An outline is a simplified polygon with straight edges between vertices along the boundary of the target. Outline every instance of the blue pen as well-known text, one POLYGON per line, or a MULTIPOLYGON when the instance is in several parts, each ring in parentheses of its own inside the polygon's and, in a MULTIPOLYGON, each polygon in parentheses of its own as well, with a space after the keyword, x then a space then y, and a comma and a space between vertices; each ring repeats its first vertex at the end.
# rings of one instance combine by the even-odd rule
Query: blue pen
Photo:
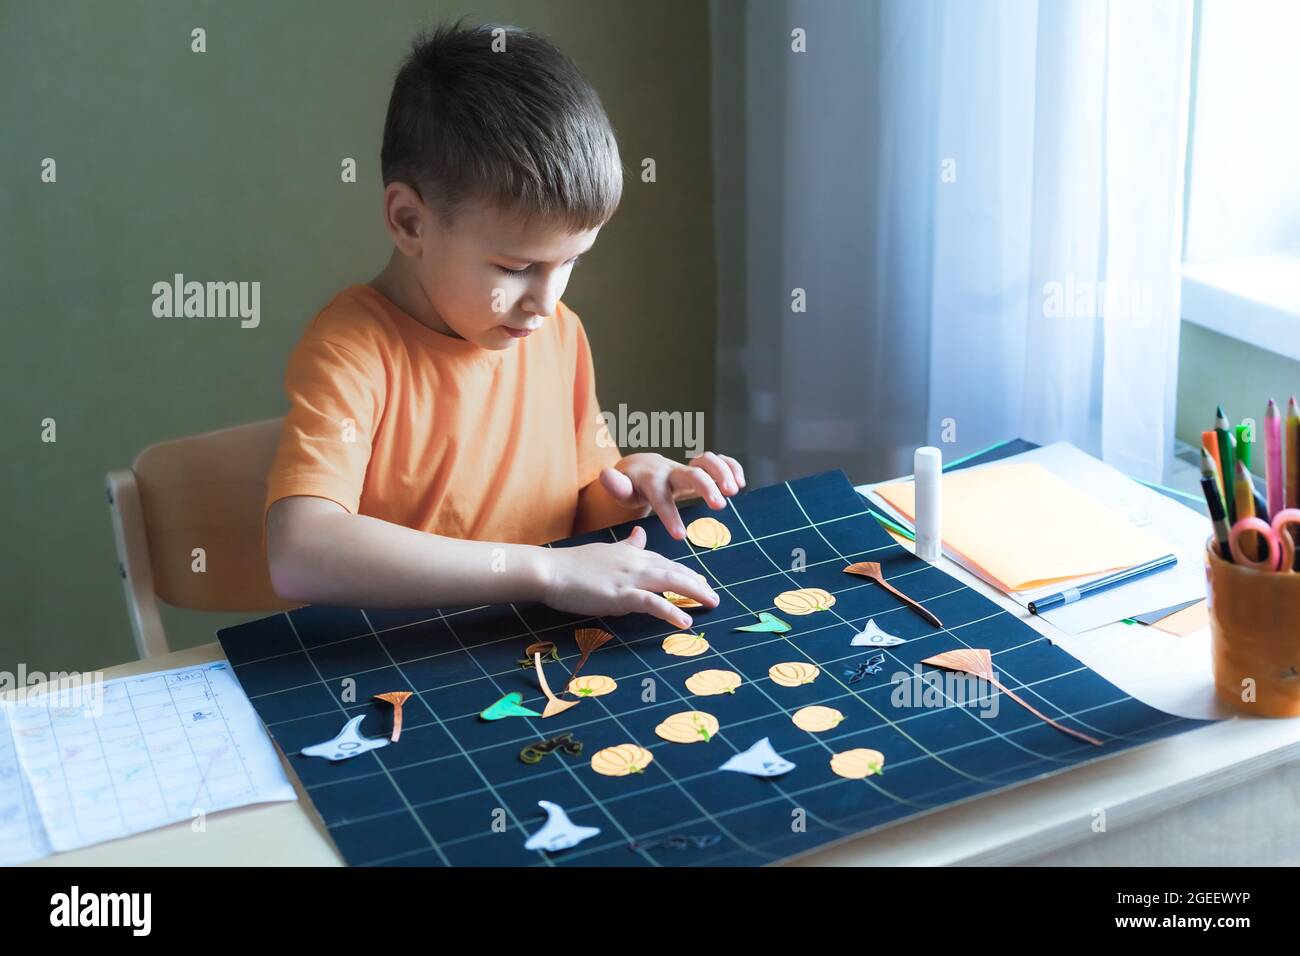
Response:
POLYGON ((1031 614, 1039 614, 1045 611, 1081 600, 1093 594, 1116 587, 1176 565, 1179 561, 1176 555, 1171 554, 1115 573, 1050 596, 1028 603, 1028 609, 1031 614))

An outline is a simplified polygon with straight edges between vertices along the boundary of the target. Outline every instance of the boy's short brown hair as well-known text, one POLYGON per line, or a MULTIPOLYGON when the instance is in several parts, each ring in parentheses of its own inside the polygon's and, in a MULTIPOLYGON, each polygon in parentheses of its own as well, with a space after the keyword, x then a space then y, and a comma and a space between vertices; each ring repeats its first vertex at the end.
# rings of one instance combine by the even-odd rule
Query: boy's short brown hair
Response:
POLYGON ((386 115, 381 156, 383 183, 403 182, 415 189, 449 226, 460 203, 474 198, 516 215, 524 222, 579 233, 606 223, 622 199, 623 170, 614 133, 598 95, 569 57, 546 39, 517 28, 486 25, 463 27, 459 21, 418 35, 395 80, 386 115), (504 51, 493 51, 494 30, 503 30, 504 51))

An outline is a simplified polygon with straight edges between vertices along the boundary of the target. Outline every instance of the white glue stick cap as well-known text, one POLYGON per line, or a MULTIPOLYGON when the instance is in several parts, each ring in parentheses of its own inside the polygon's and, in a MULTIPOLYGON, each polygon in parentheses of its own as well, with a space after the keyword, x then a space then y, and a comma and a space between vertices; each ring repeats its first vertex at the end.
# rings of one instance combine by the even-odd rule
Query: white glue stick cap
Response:
POLYGON ((937 448, 926 446, 917 449, 914 455, 915 507, 915 549, 917 556, 928 562, 935 562, 940 558, 942 550, 941 513, 942 452, 937 448))

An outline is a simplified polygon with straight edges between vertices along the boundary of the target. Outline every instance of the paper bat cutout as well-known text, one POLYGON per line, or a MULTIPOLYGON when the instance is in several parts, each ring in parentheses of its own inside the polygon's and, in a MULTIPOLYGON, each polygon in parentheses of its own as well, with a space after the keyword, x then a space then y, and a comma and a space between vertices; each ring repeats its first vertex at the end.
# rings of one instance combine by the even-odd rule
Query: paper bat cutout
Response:
POLYGON ((536 673, 542 690, 547 699, 547 703, 541 716, 547 718, 557 715, 576 705, 580 701, 566 701, 559 698, 551 691, 543 670, 541 652, 534 655, 536 673))
POLYGON ((765 777, 779 776, 795 768, 795 764, 780 756, 771 746, 769 738, 764 737, 745 751, 735 754, 718 769, 749 774, 754 776, 765 777))
POLYGON ((382 738, 367 738, 362 736, 359 727, 366 715, 360 715, 349 720, 338 734, 330 740, 303 748, 301 752, 304 756, 320 757, 335 762, 347 759, 369 751, 381 748, 389 744, 389 740, 382 738))
POLYGON ((869 674, 878 674, 882 669, 885 657, 882 653, 864 661, 858 662, 851 668, 843 671, 843 675, 850 684, 859 682, 869 674))
POLYGON ((903 640, 886 632, 875 624, 874 619, 869 619, 864 629, 852 638, 851 646, 889 647, 905 643, 903 640))
POLYGON ((537 803, 548 813, 548 820, 543 827, 526 841, 525 850, 544 850, 550 852, 571 848, 601 832, 600 828, 574 824, 560 806, 549 801, 542 800, 537 803))
POLYGON ((572 756, 580 756, 584 745, 579 741, 574 740, 570 731, 551 738, 528 745, 521 750, 519 756, 521 761, 530 764, 538 764, 545 755, 559 751, 572 756))
POLYGON ((733 628, 733 631, 767 633, 785 633, 791 630, 791 626, 771 613, 764 611, 758 613, 759 623, 751 625, 733 628))
POLYGON ((411 691, 396 691, 373 695, 375 699, 382 700, 391 704, 394 709, 393 726, 389 740, 394 743, 398 742, 402 730, 403 703, 413 695, 411 691))
POLYGON ((880 564, 876 562, 859 562, 847 566, 843 571, 873 580, 910 607, 934 626, 942 628, 943 624, 938 618, 916 601, 912 599, 887 582, 884 578, 880 564))
POLYGON ((522 694, 518 692, 510 692, 483 711, 478 715, 484 720, 495 720, 513 716, 530 717, 539 717, 543 715, 522 706, 522 694))
POLYGON ((613 639, 613 634, 598 628, 586 628, 575 631, 575 640, 581 653, 579 660, 572 672, 567 686, 571 685, 573 679, 577 677, 593 651, 613 639))
POLYGON ((957 649, 922 660, 921 663, 952 670, 963 672, 987 681, 1039 718, 1060 731, 1085 741, 1096 746, 1103 746, 1102 741, 1065 726, 1046 716, 997 681, 994 675, 990 651, 986 649, 957 649))

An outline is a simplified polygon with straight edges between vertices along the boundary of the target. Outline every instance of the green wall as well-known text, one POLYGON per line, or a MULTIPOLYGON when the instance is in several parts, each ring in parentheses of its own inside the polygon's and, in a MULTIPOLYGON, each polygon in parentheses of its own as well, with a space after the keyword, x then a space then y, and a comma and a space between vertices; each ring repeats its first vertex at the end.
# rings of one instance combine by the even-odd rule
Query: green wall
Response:
POLYGON ((1251 470, 1262 476, 1265 472, 1262 451, 1264 414, 1269 397, 1278 401, 1285 415, 1285 400, 1294 394, 1300 397, 1300 363, 1184 321, 1181 327, 1176 423, 1177 438, 1199 447, 1202 431, 1212 427, 1217 404, 1221 404, 1234 425, 1249 417, 1256 420, 1258 446, 1252 455, 1251 470))
MULTIPOLYGON (((0 3, 0 286, 6 344, 1 357, 5 516, 0 587, 5 612, 0 669, 92 669, 134 657, 105 499, 104 477, 153 442, 283 414, 282 364, 307 321, 341 286, 370 279, 385 263, 391 245, 382 227, 378 159, 383 118, 393 75, 416 29, 459 14, 544 31, 571 53, 601 93, 619 137, 628 177, 623 206, 575 274, 564 300, 582 315, 592 340, 603 406, 711 412, 714 326, 707 5, 691 0, 656 3, 572 0, 496 3, 223 0, 205 3, 79 1, 0 3), (156 319, 150 287, 178 272, 196 280, 261 281, 261 326, 242 330, 236 320, 156 319), (358 160, 358 184, 340 183, 341 158, 358 160), (640 159, 656 158, 658 182, 640 182, 640 159), (206 28, 207 53, 190 52, 192 28, 206 28), (39 181, 44 157, 57 161, 57 183, 39 181), (41 442, 41 421, 56 421, 57 442, 41 442)), ((167 610, 164 619, 174 648, 208 642, 217 628, 248 617, 167 610)))

